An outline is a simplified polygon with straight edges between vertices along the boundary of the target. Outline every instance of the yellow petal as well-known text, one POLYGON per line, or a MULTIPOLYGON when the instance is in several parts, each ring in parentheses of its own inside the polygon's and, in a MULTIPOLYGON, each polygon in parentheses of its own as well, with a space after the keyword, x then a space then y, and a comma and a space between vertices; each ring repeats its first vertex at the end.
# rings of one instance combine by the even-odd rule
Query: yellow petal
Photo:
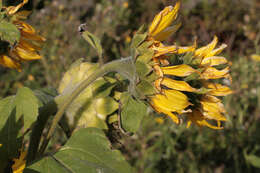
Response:
POLYGON ((223 104, 219 102, 218 103, 212 102, 208 100, 204 100, 200 101, 203 111, 203 115, 209 119, 212 119, 220 121, 226 121, 226 118, 221 114, 226 112, 225 111, 223 104))
POLYGON ((203 100, 203 98, 200 102, 204 111, 211 112, 216 112, 225 113, 225 110, 223 104, 221 102, 217 102, 216 104, 216 102, 212 102, 208 100, 203 100))
POLYGON ((26 61, 40 59, 41 57, 40 55, 35 52, 34 52, 27 50, 26 50, 19 46, 18 45, 15 49, 14 53, 18 56, 23 60, 26 61))
POLYGON ((171 26, 170 26, 165 29, 159 33, 155 36, 154 37, 155 40, 162 41, 166 39, 174 33, 180 28, 181 24, 180 22, 175 25, 171 26))
POLYGON ((201 74, 201 79, 212 79, 227 78, 229 75, 229 67, 224 68, 226 69, 220 70, 215 69, 217 68, 211 67, 207 67, 201 74))
POLYGON ((27 32, 24 32, 22 29, 21 32, 21 36, 26 38, 26 39, 35 41, 40 42, 44 42, 46 39, 43 37, 39 35, 27 32))
POLYGON ((206 57, 210 57, 216 55, 217 55, 223 51, 227 46, 226 44, 222 44, 220 47, 209 52, 205 57, 206 59, 206 57))
POLYGON ((228 87, 224 85, 212 83, 205 83, 204 86, 210 89, 213 89, 207 93, 215 96, 225 96, 231 94, 232 94, 232 90, 228 87))
POLYGON ((24 1, 16 6, 11 6, 7 8, 7 14, 10 15, 14 14, 15 13, 22 7, 24 7, 22 6, 28 2, 28 0, 22 0, 24 1))
POLYGON ((174 122, 177 124, 179 124, 179 120, 178 116, 174 114, 170 111, 169 110, 168 108, 163 106, 164 105, 159 104, 158 105, 156 101, 154 102, 155 101, 151 102, 151 106, 153 107, 156 112, 161 113, 162 113, 169 116, 172 120, 174 122))
POLYGON ((157 57, 163 55, 172 53, 177 54, 182 54, 188 52, 193 52, 195 48, 194 47, 194 46, 183 47, 179 46, 171 45, 173 46, 164 46, 164 45, 159 47, 155 47, 151 48, 155 51, 155 55, 153 56, 157 57))
POLYGON ((183 64, 181 65, 172 66, 166 67, 161 67, 162 70, 164 74, 168 75, 172 75, 176 76, 183 77, 187 76, 195 72, 199 73, 196 70, 189 66, 185 64, 183 64))
POLYGON ((33 44, 34 43, 31 43, 28 41, 22 38, 21 37, 19 44, 19 46, 26 50, 33 51, 37 51, 41 50, 41 47, 38 46, 33 44))
POLYGON ((21 71, 20 63, 13 59, 7 56, 3 55, 1 56, 0 57, 0 64, 6 67, 16 69, 19 71, 21 71))
POLYGON ((219 112, 203 112, 203 116, 207 117, 206 118, 218 121, 227 121, 226 117, 222 114, 219 112))
POLYGON ((30 25, 22 21, 18 20, 13 22, 15 23, 14 24, 18 26, 18 28, 22 30, 24 32, 32 34, 35 34, 35 29, 30 25))
POLYGON ((177 1, 176 6, 175 4, 174 8, 171 6, 169 6, 165 8, 157 15, 155 17, 150 27, 149 28, 149 35, 154 38, 168 27, 172 24, 173 21, 177 18, 177 14, 180 7, 180 1, 177 1))
POLYGON ((163 85, 168 87, 169 88, 181 91, 185 91, 192 92, 196 91, 196 89, 190 86, 187 82, 183 81, 174 80, 169 78, 164 77, 161 83, 163 85))
POLYGON ((201 127, 204 126, 214 129, 223 129, 223 127, 211 125, 211 124, 207 122, 206 118, 202 115, 200 111, 196 110, 195 110, 191 113, 186 114, 188 115, 187 129, 191 124, 191 123, 195 123, 197 125, 201 127))
POLYGON ((225 64, 228 62, 225 57, 213 56, 209 57, 204 58, 201 62, 201 65, 216 66, 216 65, 225 64))
POLYGON ((218 41, 218 39, 215 35, 214 38, 212 42, 206 46, 200 48, 195 51, 195 56, 199 58, 201 58, 205 56, 214 49, 218 41))
POLYGON ((151 103, 152 105, 156 105, 156 107, 159 107, 164 110, 169 112, 173 112, 182 113, 184 109, 190 105, 190 104, 186 95, 181 92, 174 90, 163 90, 164 94, 165 95, 160 94, 154 95, 156 96, 151 97, 151 103))

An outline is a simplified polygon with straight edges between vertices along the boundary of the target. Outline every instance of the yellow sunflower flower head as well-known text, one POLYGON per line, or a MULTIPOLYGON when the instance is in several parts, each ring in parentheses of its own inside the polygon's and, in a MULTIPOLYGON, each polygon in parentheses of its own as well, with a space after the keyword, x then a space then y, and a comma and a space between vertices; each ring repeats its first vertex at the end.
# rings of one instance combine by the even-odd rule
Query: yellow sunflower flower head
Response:
POLYGON ((176 31, 180 24, 172 24, 176 18, 180 5, 179 0, 174 7, 167 7, 156 16, 151 25, 147 34, 143 34, 137 33, 133 39, 138 53, 136 57, 136 67, 140 80, 137 86, 137 91, 143 98, 147 100, 157 113, 161 113, 169 116, 174 123, 178 124, 187 118, 187 128, 193 123, 199 126, 206 126, 215 129, 222 129, 221 122, 226 120, 224 107, 220 99, 216 96, 225 96, 232 93, 229 87, 219 83, 221 79, 230 80, 229 67, 230 63, 223 56, 216 56, 226 47, 225 43, 218 48, 215 48, 218 41, 216 35, 212 42, 206 46, 196 49, 196 42, 191 46, 183 47, 175 45, 164 45, 161 41, 169 37, 172 32, 168 32, 170 27, 176 29, 170 31, 176 31), (211 124, 212 121, 216 121, 216 124, 211 124), (138 45, 134 40, 139 40, 138 45))
POLYGON ((37 34, 33 27, 26 23, 21 20, 26 19, 30 12, 26 11, 17 12, 21 7, 29 1, 27 0, 22 0, 24 1, 16 6, 2 7, 6 14, 6 17, 2 20, 2 24, 5 28, 9 28, 10 31, 5 32, 0 34, 0 43, 1 47, 0 54, 0 64, 5 67, 17 69, 19 71, 21 71, 21 62, 39 59, 42 57, 38 53, 41 49, 42 44, 46 39, 37 34))

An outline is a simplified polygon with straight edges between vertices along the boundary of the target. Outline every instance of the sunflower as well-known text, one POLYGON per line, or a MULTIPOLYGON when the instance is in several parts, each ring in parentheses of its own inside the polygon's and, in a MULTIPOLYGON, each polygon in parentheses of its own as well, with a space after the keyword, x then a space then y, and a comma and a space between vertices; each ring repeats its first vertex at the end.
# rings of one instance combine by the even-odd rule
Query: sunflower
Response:
MULTIPOLYGON (((228 62, 224 57, 216 56, 227 46, 224 44, 215 49, 217 42, 217 37, 214 37, 213 41, 206 46, 196 50, 196 42, 191 46, 184 47, 173 45, 165 45, 161 42, 177 31, 181 24, 177 19, 180 6, 180 1, 177 1, 174 7, 169 6, 163 9, 160 13, 156 15, 148 31, 148 35, 145 41, 147 42, 151 42, 150 48, 153 52, 151 66, 157 77, 153 84, 156 89, 156 93, 147 97, 149 102, 156 112, 166 114, 177 124, 181 122, 180 120, 186 116, 188 120, 188 128, 192 122, 200 126, 206 126, 211 128, 220 129, 220 122, 227 120, 223 115, 225 112, 224 107, 220 100, 214 96, 224 96, 233 92, 228 87, 210 80, 225 78, 230 79, 228 62), (207 120, 217 120, 217 126, 209 124, 207 120), (219 69, 218 65, 226 65, 224 69, 219 69)), ((145 57, 141 55, 140 58, 145 57)))
POLYGON ((3 40, 0 40, 1 48, 5 50, 1 50, 0 59, 0 64, 5 67, 17 69, 19 71, 21 71, 21 62, 26 61, 36 60, 41 58, 41 57, 38 52, 41 48, 42 45, 45 40, 46 39, 37 34, 33 27, 26 23, 21 20, 28 18, 26 17, 30 14, 28 11, 24 11, 18 12, 19 8, 20 8, 25 4, 29 1, 28 0, 24 0, 24 1, 16 6, 11 6, 6 8, 2 8, 6 11, 7 20, 11 22, 18 30, 20 34, 20 37, 16 44, 12 45, 8 42, 3 40))

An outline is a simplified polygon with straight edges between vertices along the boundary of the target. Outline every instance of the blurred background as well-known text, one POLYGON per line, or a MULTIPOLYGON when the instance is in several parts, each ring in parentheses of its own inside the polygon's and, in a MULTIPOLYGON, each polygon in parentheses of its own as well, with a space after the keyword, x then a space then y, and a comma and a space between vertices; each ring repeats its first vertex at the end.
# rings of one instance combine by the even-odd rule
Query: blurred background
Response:
MULTIPOLYGON (((218 36, 220 42, 229 45, 222 54, 233 63, 231 73, 233 78, 232 88, 235 93, 224 98, 228 120, 225 124, 225 129, 217 131, 205 128, 192 127, 188 129, 183 125, 177 126, 170 121, 156 122, 154 116, 146 117, 139 132, 132 136, 122 136, 119 143, 115 146, 120 149, 131 165, 137 169, 138 173, 146 173, 199 172, 203 173, 242 172, 260 172, 260 60, 252 59, 251 55, 260 53, 260 0, 183 0, 182 7, 180 13, 183 24, 177 33, 166 41, 170 44, 175 43, 179 45, 191 45, 196 36, 200 47, 212 41, 214 35, 218 36)), ((143 24, 149 25, 153 18, 165 5, 174 4, 174 0, 80 0, 31 0, 22 8, 33 11, 27 22, 39 31, 47 40, 41 53, 44 57, 40 60, 23 64, 23 72, 18 72, 0 67, 1 78, 0 83, 0 98, 9 95, 14 94, 19 87, 26 86, 33 89, 46 88, 57 88, 64 73, 74 61, 80 58, 84 58, 88 61, 97 62, 98 58, 95 52, 79 34, 78 26, 85 22, 88 30, 101 38, 104 51, 104 61, 106 62, 129 55, 129 44, 134 33, 143 24)), ((7 5, 17 4, 17 0, 2 0, 7 5)))

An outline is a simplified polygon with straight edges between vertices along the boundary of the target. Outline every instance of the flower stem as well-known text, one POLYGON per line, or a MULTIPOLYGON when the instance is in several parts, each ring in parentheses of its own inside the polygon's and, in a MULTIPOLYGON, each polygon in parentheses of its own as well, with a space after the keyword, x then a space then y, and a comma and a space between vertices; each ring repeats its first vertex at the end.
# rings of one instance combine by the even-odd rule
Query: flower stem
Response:
POLYGON ((43 142, 40 148, 39 152, 40 156, 45 150, 49 142, 49 141, 53 134, 58 123, 61 119, 65 111, 71 104, 80 94, 85 89, 93 82, 100 77, 101 77, 110 72, 117 72, 119 73, 131 81, 135 80, 135 70, 133 62, 132 57, 129 57, 113 61, 104 65, 98 70, 96 71, 85 80, 67 96, 60 95, 55 98, 55 103, 56 101, 57 105, 61 105, 53 120, 49 129, 47 135, 43 141, 43 142))

